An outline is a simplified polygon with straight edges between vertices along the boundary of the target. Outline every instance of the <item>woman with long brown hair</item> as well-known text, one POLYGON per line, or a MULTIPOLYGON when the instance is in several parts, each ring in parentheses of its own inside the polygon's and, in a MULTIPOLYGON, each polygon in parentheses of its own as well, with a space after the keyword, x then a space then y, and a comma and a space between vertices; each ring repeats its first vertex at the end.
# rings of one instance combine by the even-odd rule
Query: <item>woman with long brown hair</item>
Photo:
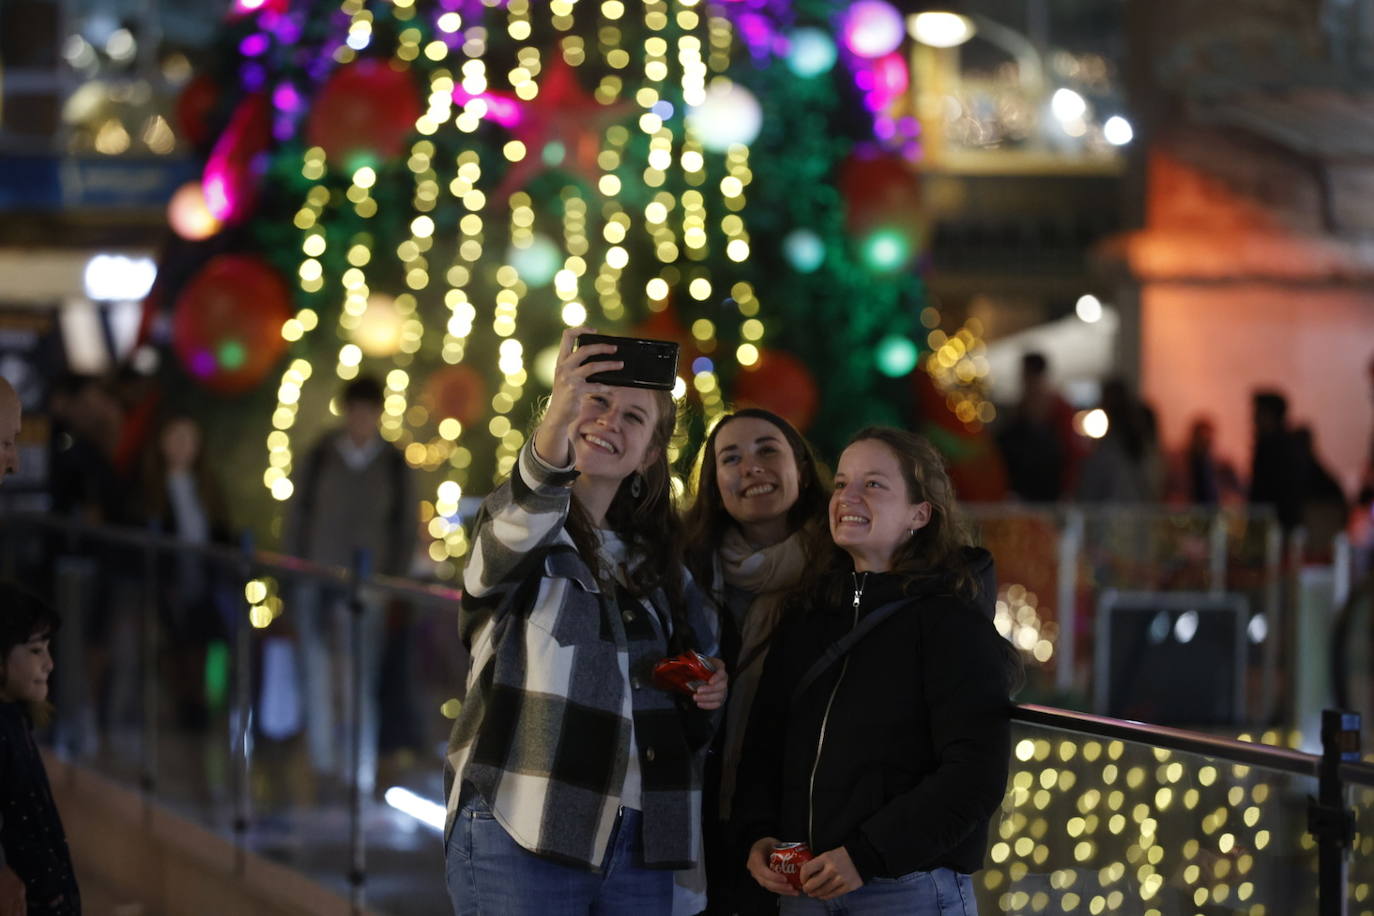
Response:
POLYGON ((950 480, 940 457, 927 441, 904 430, 874 426, 858 432, 839 460, 829 511, 831 547, 805 578, 770 653, 748 727, 736 794, 749 871, 761 887, 780 895, 782 914, 831 913, 828 903, 843 897, 843 913, 963 916, 976 912, 969 875, 981 867, 989 818, 1004 796, 1009 750, 1009 698, 1020 658, 992 626, 991 557, 973 546, 969 530, 959 517, 950 480), (768 867, 769 852, 781 842, 806 842, 815 856, 799 868, 800 892, 768 867))
POLYGON ((784 596, 799 584, 808 561, 808 546, 822 529, 829 486, 828 473, 800 433, 782 417, 760 408, 744 408, 723 417, 712 429, 698 456, 693 486, 694 499, 685 517, 689 567, 698 582, 708 589, 720 619, 721 652, 733 680, 723 728, 708 759, 703 818, 710 913, 775 912, 775 901, 756 886, 742 867, 743 858, 733 842, 730 824, 739 754, 749 713, 771 639, 781 619, 784 596))
POLYGON ((447 882, 455 913, 519 915, 670 912, 674 871, 693 867, 700 854, 701 757, 726 693, 723 666, 689 697, 655 687, 651 671, 660 659, 691 649, 715 655, 716 632, 682 566, 680 526, 671 501, 667 453, 675 425, 675 405, 667 392, 599 384, 590 376, 620 367, 612 344, 573 345, 587 327, 564 333, 548 407, 508 479, 487 497, 476 521, 459 616, 460 632, 471 656, 467 696, 454 727, 448 758, 447 882))

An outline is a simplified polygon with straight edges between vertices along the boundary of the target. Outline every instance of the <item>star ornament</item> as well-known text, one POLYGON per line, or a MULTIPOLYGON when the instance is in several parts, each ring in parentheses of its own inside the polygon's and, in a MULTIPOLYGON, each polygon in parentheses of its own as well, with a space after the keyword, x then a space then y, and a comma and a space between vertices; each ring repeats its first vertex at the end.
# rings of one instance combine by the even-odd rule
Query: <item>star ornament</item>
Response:
POLYGON ((524 104, 519 113, 508 125, 512 138, 520 141, 525 147, 525 158, 511 164, 494 196, 501 201, 525 187, 537 176, 547 171, 558 170, 580 178, 592 187, 596 187, 602 173, 597 161, 606 129, 623 119, 633 111, 633 105, 623 100, 604 105, 581 87, 572 67, 557 57, 540 86, 540 91, 534 99, 524 104))

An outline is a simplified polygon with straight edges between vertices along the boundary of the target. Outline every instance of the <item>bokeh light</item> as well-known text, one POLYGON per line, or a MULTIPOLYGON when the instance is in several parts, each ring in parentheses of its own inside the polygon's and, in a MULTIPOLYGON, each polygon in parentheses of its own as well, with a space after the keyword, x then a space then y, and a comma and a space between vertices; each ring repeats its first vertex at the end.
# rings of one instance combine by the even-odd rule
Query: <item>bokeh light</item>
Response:
POLYGON ((888 377, 901 377, 911 372, 917 364, 919 353, 917 345, 908 337, 893 334, 885 337, 879 341, 876 351, 876 359, 879 370, 888 377))
POLYGON ((844 43, 851 52, 862 58, 878 58, 895 50, 902 42, 904 35, 904 25, 902 17, 895 7, 883 0, 859 0, 848 8, 844 15, 841 28, 844 43))
POLYGON ((824 260, 825 252, 824 245, 818 234, 808 229, 797 229, 789 233, 783 240, 784 256, 795 269, 803 273, 810 273, 818 269, 824 260))
POLYGON ((706 150, 723 154, 736 144, 746 145, 754 141, 762 125, 762 110, 755 96, 743 86, 726 79, 717 79, 707 89, 703 101, 689 110, 686 120, 688 128, 706 150))
POLYGON ((818 28, 806 27, 793 31, 788 37, 788 65, 792 72, 801 77, 808 78, 819 76, 829 72, 835 64, 838 53, 833 38, 826 32, 818 28))

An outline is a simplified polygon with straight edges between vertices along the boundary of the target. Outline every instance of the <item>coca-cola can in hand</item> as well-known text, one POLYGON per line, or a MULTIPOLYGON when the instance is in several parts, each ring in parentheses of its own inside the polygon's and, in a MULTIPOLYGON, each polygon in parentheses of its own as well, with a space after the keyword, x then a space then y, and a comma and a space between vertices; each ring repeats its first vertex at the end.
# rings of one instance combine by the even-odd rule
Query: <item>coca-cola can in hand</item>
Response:
POLYGON ((690 650, 678 656, 663 659, 655 664, 652 675, 654 683, 662 689, 679 691, 689 695, 693 694, 696 688, 706 683, 716 670, 710 659, 698 652, 690 650))
POLYGON ((777 844, 770 854, 768 864, 770 869, 786 878, 795 889, 801 891, 801 867, 814 857, 807 843, 802 842, 777 844))

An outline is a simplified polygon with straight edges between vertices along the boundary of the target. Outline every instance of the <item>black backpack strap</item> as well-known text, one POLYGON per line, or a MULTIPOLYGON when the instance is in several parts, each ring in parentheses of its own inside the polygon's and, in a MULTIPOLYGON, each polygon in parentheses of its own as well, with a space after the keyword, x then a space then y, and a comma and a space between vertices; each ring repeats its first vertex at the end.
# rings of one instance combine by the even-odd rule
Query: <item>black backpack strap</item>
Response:
POLYGON ((796 702, 810 685, 875 628, 903 607, 910 603, 910 599, 900 599, 883 605, 866 615, 850 632, 827 648, 823 654, 806 672, 797 684, 792 693, 792 701, 796 702))

